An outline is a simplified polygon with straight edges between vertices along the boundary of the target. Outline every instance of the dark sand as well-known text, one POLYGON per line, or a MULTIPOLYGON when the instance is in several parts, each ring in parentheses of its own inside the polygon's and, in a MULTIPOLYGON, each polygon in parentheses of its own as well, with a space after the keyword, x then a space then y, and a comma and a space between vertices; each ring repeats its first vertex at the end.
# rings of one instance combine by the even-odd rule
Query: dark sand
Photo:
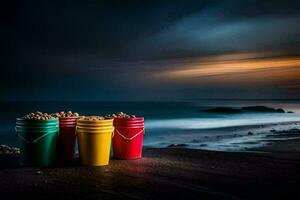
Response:
POLYGON ((300 151, 296 151, 292 154, 283 151, 285 143, 274 153, 239 153, 219 152, 185 149, 144 149, 144 159, 129 161, 111 160, 110 165, 105 167, 84 167, 76 163, 70 166, 41 169, 42 175, 36 174, 37 168, 19 168, 17 155, 0 155, 0 186, 1 197, 6 196, 10 199, 84 199, 169 199, 173 198, 198 199, 298 199, 300 192, 300 151))
MULTIPOLYGON (((299 199, 300 191, 300 140, 276 141, 265 147, 251 150, 256 152, 219 152, 178 148, 154 149, 145 149, 143 159, 133 161, 111 160, 109 166, 103 167, 84 167, 77 161, 68 166, 59 166, 45 169, 33 168, 19 168, 17 155, 0 154, 0 187, 1 197, 6 196, 11 199, 134 199, 176 199, 180 198, 189 199, 299 199)), ((274 124, 224 128, 219 130, 233 134, 240 133, 247 134, 249 130, 256 134, 260 133, 278 135, 278 133, 270 133, 271 129, 282 130, 296 128, 297 122, 274 124)))

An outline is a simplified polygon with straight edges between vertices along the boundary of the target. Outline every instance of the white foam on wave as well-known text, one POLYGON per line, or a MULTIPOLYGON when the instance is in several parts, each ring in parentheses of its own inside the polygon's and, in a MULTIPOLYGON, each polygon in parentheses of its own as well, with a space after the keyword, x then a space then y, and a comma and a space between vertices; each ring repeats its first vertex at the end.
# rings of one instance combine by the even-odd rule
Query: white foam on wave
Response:
POLYGON ((235 137, 227 139, 224 139, 217 141, 212 142, 207 144, 207 146, 203 147, 200 148, 202 149, 208 150, 227 151, 241 151, 253 148, 256 148, 264 146, 268 144, 269 142, 263 140, 264 136, 262 135, 257 135, 255 136, 249 136, 235 137))
MULTIPOLYGON (((260 129, 262 134, 256 132, 256 135, 248 135, 245 131, 237 132, 210 132, 202 131, 200 134, 195 131, 189 132, 183 130, 190 130, 231 127, 236 126, 258 125, 267 124, 279 124, 276 128, 280 130, 287 128, 288 129, 290 125, 281 125, 278 123, 289 122, 300 122, 300 115, 294 114, 249 114, 247 115, 236 115, 228 117, 218 118, 199 118, 177 119, 150 120, 146 121, 147 135, 145 142, 145 146, 154 147, 168 147, 169 145, 186 144, 185 148, 201 149, 219 151, 247 151, 250 149, 262 147, 277 140, 284 140, 299 139, 300 135, 291 136, 289 135, 284 135, 280 138, 266 137, 270 134, 269 129, 260 129), (168 134, 162 135, 153 134, 160 129, 168 134), (182 130, 182 131, 172 133, 172 130, 177 130, 175 129, 182 130), (170 129, 171 131, 167 131, 166 129, 170 129)), ((298 124, 295 128, 298 128, 298 124)))
POLYGON ((194 129, 199 129, 220 128, 231 127, 235 126, 258 125, 274 123, 291 122, 296 121, 300 121, 300 116, 296 114, 258 114, 260 115, 254 114, 250 114, 246 115, 242 115, 220 118, 189 118, 169 119, 149 120, 145 121, 147 129, 183 129, 187 130, 194 129))

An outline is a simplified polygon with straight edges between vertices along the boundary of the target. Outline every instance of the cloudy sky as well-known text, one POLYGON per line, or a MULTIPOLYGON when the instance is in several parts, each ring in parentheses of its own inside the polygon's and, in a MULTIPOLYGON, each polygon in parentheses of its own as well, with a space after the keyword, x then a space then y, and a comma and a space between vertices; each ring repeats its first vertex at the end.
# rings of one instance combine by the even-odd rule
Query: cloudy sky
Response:
POLYGON ((179 100, 200 98, 275 99, 300 98, 300 4, 295 1, 254 1, 241 0, 203 1, 195 0, 143 1, 139 0, 121 1, 103 1, 97 0, 75 1, 11 1, 2 7, 3 22, 1 28, 1 71, 0 78, 1 100, 112 100, 116 101, 139 100, 179 100))

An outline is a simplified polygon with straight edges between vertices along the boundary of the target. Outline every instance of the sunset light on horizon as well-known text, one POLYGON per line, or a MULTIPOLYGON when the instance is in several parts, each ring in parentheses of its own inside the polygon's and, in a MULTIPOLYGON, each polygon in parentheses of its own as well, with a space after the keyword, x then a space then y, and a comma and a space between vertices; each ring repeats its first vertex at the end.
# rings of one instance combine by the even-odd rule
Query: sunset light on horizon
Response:
MULTIPOLYGON (((195 77, 218 76, 247 73, 253 73, 260 72, 268 70, 293 70, 300 71, 300 57, 281 57, 279 58, 261 58, 247 59, 239 60, 241 59, 233 60, 219 61, 201 62, 189 64, 184 64, 180 67, 163 72, 159 75, 166 76, 172 78, 191 78, 195 77)), ((272 76, 272 74, 269 75, 272 76)))

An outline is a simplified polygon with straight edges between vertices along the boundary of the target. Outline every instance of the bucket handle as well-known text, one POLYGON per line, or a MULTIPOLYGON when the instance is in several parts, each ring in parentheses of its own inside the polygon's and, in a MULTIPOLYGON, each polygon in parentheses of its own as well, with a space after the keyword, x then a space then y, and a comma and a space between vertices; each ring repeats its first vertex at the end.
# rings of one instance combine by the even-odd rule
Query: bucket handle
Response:
POLYGON ((51 132, 46 133, 42 135, 31 141, 27 139, 18 133, 17 129, 16 132, 17 137, 18 137, 24 141, 24 142, 32 144, 36 143, 38 141, 51 133, 51 132))
POLYGON ((116 128, 115 129, 117 134, 121 136, 123 139, 131 141, 132 140, 135 138, 141 133, 145 130, 144 128, 136 134, 131 137, 130 138, 125 136, 116 128))

